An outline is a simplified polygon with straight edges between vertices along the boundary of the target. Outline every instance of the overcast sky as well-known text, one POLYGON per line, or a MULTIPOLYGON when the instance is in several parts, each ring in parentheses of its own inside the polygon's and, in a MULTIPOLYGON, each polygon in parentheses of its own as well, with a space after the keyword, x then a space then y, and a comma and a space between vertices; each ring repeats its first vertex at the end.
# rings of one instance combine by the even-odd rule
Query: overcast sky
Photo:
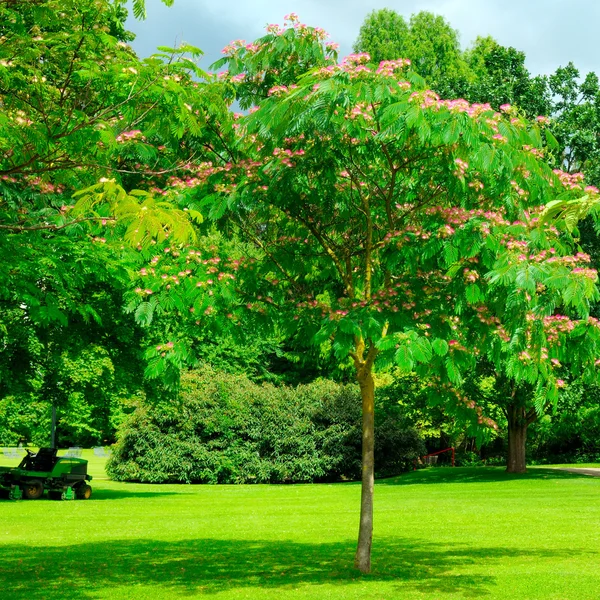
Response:
POLYGON ((349 53, 366 15, 374 9, 390 8, 408 18, 411 14, 425 10, 441 15, 459 32, 463 50, 478 36, 492 35, 501 45, 512 46, 526 53, 528 70, 533 74, 548 74, 572 61, 583 75, 592 70, 600 75, 600 0, 303 0, 176 0, 170 9, 157 0, 146 0, 148 18, 142 22, 129 18, 128 28, 138 36, 133 46, 140 56, 149 56, 158 45, 172 45, 184 41, 201 48, 206 53, 200 65, 204 68, 221 56, 220 50, 233 39, 253 40, 264 34, 264 26, 268 23, 282 23, 284 14, 295 11, 305 24, 322 27, 329 32, 331 40, 339 43, 341 56, 349 53))

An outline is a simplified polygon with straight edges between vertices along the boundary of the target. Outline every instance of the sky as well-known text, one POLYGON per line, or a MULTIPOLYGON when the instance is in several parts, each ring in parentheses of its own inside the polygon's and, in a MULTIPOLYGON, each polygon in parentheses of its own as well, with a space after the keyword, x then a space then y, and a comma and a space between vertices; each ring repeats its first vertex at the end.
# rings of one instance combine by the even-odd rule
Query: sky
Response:
POLYGON ((132 45, 140 57, 148 56, 160 45, 173 46, 184 41, 202 49, 205 54, 200 64, 205 69, 221 56, 221 49, 232 40, 243 39, 249 42, 263 35, 267 23, 282 24, 284 15, 295 11, 305 24, 322 27, 330 33, 330 40, 340 43, 340 57, 350 53, 366 14, 376 9, 389 8, 408 18, 412 14, 425 10, 441 15, 458 31, 463 50, 479 36, 492 35, 500 44, 524 51, 527 57, 526 65, 532 75, 551 73, 571 60, 583 75, 592 70, 600 75, 600 46, 599 42, 600 0, 300 0, 176 0, 169 9, 158 0, 146 0, 147 20, 137 21, 131 17, 126 25, 138 36, 132 45))

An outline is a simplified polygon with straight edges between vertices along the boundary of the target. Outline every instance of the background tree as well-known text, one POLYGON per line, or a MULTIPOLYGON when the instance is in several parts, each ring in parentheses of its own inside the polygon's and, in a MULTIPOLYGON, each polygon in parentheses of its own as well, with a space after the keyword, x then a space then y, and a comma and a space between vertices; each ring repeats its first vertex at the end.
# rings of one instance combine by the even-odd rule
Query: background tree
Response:
POLYGON ((539 115, 549 115, 552 109, 550 91, 547 78, 543 76, 532 77, 525 65, 525 53, 510 47, 502 46, 489 36, 484 38, 478 37, 471 48, 464 53, 466 61, 472 74, 470 81, 465 81, 463 93, 471 102, 488 102, 496 109, 505 104, 517 105, 530 118, 535 118, 539 115))
POLYGON ((461 90, 473 77, 461 52, 458 34, 442 16, 425 11, 412 15, 408 23, 402 16, 390 9, 373 10, 365 19, 354 46, 355 52, 367 52, 376 64, 384 60, 395 60, 401 58, 411 59, 413 70, 424 78, 432 89, 446 97, 457 97, 461 90))
POLYGON ((584 172, 588 181, 596 185, 600 183, 600 154, 599 143, 600 121, 600 90, 597 75, 590 71, 582 81, 579 72, 571 62, 565 67, 560 67, 549 79, 550 89, 553 95, 552 126, 553 131, 560 143, 562 152, 557 158, 558 166, 571 173, 584 172))

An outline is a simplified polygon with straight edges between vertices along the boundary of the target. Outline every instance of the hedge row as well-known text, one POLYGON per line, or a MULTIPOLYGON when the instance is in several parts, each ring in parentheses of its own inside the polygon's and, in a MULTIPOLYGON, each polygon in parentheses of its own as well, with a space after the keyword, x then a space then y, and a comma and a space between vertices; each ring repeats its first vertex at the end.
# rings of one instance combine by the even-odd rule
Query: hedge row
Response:
MULTIPOLYGON (((148 482, 223 483, 280 483, 333 481, 360 478, 361 449, 361 402, 357 387, 350 385, 340 385, 324 380, 295 387, 276 387, 269 384, 257 385, 243 376, 227 374, 206 369, 184 375, 180 396, 176 402, 139 406, 118 431, 118 441, 107 467, 108 474, 115 480, 148 482)), ((415 429, 399 429, 396 408, 388 411, 385 406, 378 406, 376 425, 376 463, 378 476, 391 476, 409 468, 416 457, 425 453, 424 445, 415 429)))

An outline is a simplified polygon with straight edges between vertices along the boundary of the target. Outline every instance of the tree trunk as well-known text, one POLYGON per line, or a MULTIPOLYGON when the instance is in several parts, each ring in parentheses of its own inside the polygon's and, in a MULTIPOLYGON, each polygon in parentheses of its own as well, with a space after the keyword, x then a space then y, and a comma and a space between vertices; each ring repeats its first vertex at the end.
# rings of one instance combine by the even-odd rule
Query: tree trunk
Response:
POLYGON ((511 405, 507 409, 508 425, 508 446, 507 467, 506 472, 511 473, 526 473, 526 450, 527 430, 531 418, 523 407, 511 405))
POLYGON ((373 523, 374 462, 374 383, 371 364, 367 360, 367 364, 363 364, 357 371, 357 379, 361 390, 362 406, 362 476, 360 522, 357 548, 355 558, 355 567, 363 573, 369 573, 371 569, 371 554, 373 523))

